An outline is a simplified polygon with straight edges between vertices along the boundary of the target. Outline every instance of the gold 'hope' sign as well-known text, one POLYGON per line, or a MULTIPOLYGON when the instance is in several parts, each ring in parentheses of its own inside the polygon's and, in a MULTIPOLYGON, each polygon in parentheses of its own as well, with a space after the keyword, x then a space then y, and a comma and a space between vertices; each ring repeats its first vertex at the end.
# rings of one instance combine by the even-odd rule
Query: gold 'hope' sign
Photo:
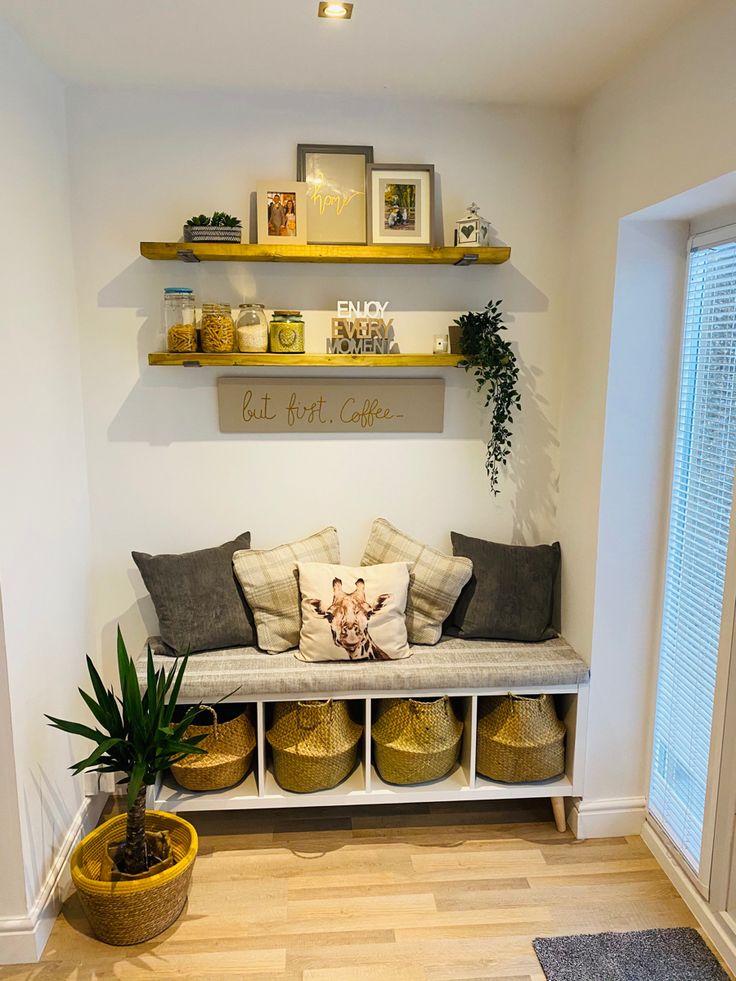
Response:
POLYGON ((411 380, 330 378, 256 378, 224 377, 218 379, 218 394, 220 431, 226 433, 359 433, 442 432, 444 420, 444 380, 437 378, 411 380))

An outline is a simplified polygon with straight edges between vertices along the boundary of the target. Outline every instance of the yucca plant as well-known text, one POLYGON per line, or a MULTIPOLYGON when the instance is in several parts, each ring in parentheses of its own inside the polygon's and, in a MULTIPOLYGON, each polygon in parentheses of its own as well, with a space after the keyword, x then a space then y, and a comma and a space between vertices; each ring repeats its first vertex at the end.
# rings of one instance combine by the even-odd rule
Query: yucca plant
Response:
POLYGON ((154 783, 158 774, 187 755, 206 752, 197 745, 205 736, 184 737, 184 732, 201 709, 192 705, 175 723, 174 714, 188 658, 184 657, 167 672, 165 668, 155 669, 150 645, 147 654, 147 689, 141 694, 134 662, 128 655, 121 631, 117 629, 117 662, 121 696, 117 697, 112 687, 106 688, 91 659, 86 659, 95 697, 79 688, 79 692, 98 724, 99 728, 46 716, 52 726, 64 732, 85 737, 97 745, 92 754, 69 767, 76 775, 86 770, 101 773, 124 773, 120 783, 127 784, 127 819, 126 838, 118 864, 120 871, 133 875, 148 871, 149 865, 145 834, 145 810, 146 788, 154 783))

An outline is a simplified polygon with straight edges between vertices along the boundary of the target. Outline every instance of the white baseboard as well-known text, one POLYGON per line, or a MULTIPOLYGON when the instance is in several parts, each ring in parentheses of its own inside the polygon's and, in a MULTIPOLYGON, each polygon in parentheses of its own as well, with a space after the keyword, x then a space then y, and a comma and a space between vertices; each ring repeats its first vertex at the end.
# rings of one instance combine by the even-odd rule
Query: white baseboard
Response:
POLYGON ((600 799, 596 800, 575 799, 568 815, 568 823, 575 836, 579 839, 627 836, 640 834, 646 817, 646 798, 631 798, 600 799))
POLYGON ((664 841, 651 824, 645 823, 641 833, 642 839, 695 917, 705 934, 731 971, 736 974, 736 936, 729 930, 721 916, 710 908, 706 900, 696 888, 687 874, 682 870, 664 841))
POLYGON ((105 793, 84 799, 53 859, 45 880, 30 910, 21 917, 0 917, 0 964, 19 964, 34 963, 40 958, 62 904, 70 889, 70 879, 68 867, 69 858, 78 841, 96 825, 107 798, 105 793))

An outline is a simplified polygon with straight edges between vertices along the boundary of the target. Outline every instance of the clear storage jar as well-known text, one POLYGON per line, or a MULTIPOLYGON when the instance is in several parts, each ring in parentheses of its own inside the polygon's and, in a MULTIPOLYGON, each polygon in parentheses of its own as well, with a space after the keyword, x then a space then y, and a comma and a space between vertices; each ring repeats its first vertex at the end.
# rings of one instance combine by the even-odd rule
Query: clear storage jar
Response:
POLYGON ((163 308, 163 350, 173 353, 186 353, 197 352, 196 301, 193 290, 189 288, 170 287, 164 289, 163 308))
POLYGON ((248 353, 268 352, 269 328, 263 305, 256 303, 244 303, 239 306, 239 313, 236 327, 238 351, 248 353))
POLYGON ((230 304, 208 303, 203 305, 200 332, 200 336, 202 351, 209 353, 232 353, 235 348, 235 329, 230 304))

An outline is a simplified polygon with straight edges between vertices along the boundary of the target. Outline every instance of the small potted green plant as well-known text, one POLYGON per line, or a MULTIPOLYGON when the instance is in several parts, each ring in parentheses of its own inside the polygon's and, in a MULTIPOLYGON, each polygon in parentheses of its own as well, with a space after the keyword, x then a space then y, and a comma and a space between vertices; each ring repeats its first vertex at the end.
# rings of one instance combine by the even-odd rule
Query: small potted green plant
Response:
POLYGON ((464 359, 458 364, 474 375, 478 392, 485 392, 485 406, 491 409, 490 428, 492 432, 487 443, 485 468, 488 475, 491 492, 496 496, 499 492, 500 467, 505 467, 511 450, 513 411, 521 411, 521 396, 517 389, 519 367, 510 343, 499 336, 506 328, 502 321, 501 301, 490 301, 482 311, 463 314, 453 324, 459 331, 459 349, 464 359))
POLYGON ((127 812, 109 819, 82 840, 71 857, 71 873, 84 910, 96 935, 107 943, 121 945, 139 943, 159 934, 178 918, 184 906, 198 846, 194 826, 173 814, 146 810, 146 789, 154 784, 159 773, 189 754, 206 752, 197 745, 205 736, 186 736, 186 730, 201 709, 192 705, 175 722, 175 710, 187 661, 186 656, 169 670, 155 668, 152 653, 148 648, 146 692, 141 693, 133 660, 128 656, 121 632, 117 631, 117 656, 120 696, 105 686, 89 656, 86 660, 94 694, 79 691, 96 722, 95 727, 47 716, 52 726, 64 732, 90 739, 96 746, 91 754, 71 767, 75 775, 87 770, 99 773, 123 773, 121 784, 127 784, 127 812))
POLYGON ((242 231, 241 220, 224 212, 215 211, 211 217, 201 214, 190 218, 184 226, 184 240, 188 242, 217 242, 240 243, 242 231))

